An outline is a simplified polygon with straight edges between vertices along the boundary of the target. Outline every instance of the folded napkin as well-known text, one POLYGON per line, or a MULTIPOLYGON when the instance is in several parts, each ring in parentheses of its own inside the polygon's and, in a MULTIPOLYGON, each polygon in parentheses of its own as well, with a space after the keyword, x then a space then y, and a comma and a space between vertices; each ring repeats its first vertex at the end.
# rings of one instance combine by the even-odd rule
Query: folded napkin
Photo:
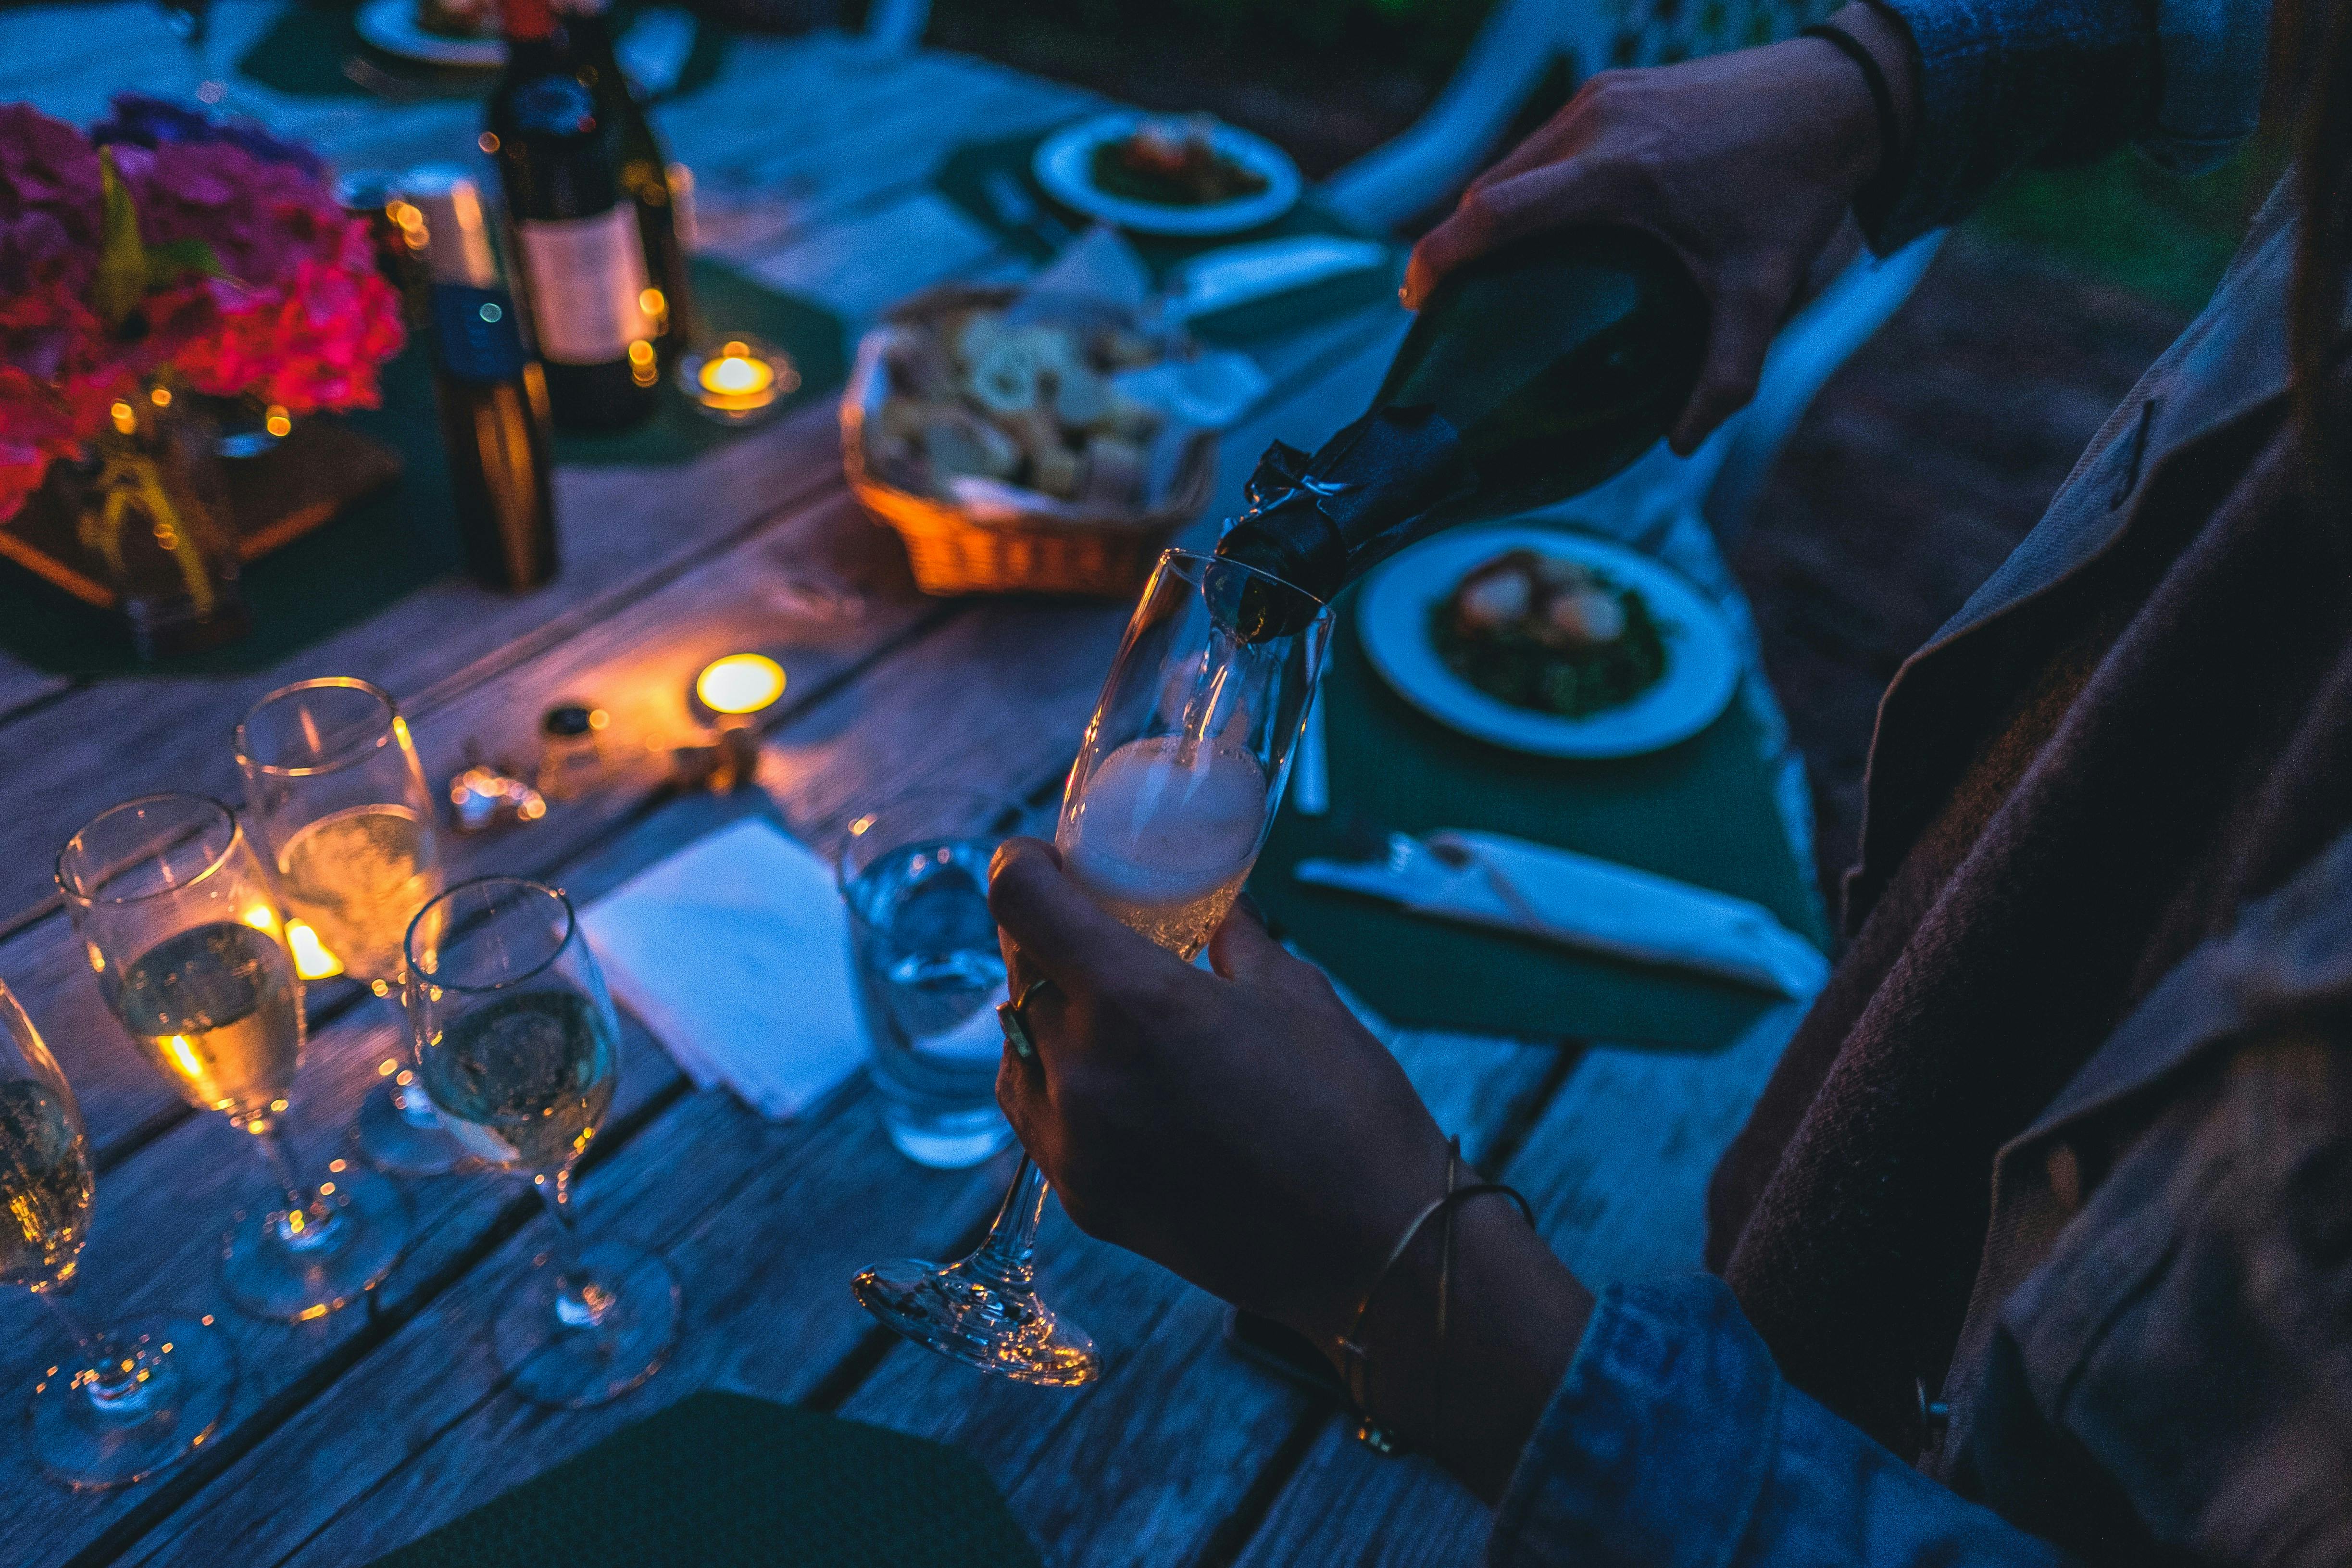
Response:
POLYGON ((839 1082, 864 1060, 864 1038, 853 992, 845 916, 833 877, 817 858, 763 819, 752 817, 709 835, 635 876, 584 911, 584 927, 617 998, 642 1019, 698 1088, 724 1085, 766 1117, 789 1118, 839 1082))
POLYGON ((1438 918, 1501 929, 1642 962, 1684 967, 1748 983, 1793 998, 1810 998, 1828 978, 1824 955, 1756 903, 1579 854, 1502 835, 1441 829, 1422 839, 1392 834, 1384 861, 1301 860, 1294 871, 1299 879, 1384 899, 1438 918))

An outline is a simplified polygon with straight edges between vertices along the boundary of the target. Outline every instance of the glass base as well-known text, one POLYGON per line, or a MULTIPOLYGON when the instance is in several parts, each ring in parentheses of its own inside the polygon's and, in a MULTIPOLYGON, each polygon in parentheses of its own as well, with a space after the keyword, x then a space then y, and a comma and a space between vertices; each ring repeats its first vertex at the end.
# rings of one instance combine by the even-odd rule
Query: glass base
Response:
POLYGON ((117 1393, 70 1353, 45 1371, 26 1413, 34 1451, 49 1477, 79 1490, 131 1484, 164 1468, 194 1449, 215 1430, 226 1412, 236 1382, 235 1356, 226 1334, 192 1321, 151 1317, 108 1327, 89 1359, 99 1368, 131 1373, 117 1393))
POLYGON ((931 1169, 960 1170, 982 1164, 1013 1142, 1012 1127, 993 1102, 976 1111, 925 1115, 886 1102, 881 1111, 886 1131, 894 1147, 914 1163, 931 1169))
POLYGON ((257 1317, 294 1322, 320 1317, 352 1301, 381 1280, 394 1267, 411 1236, 408 1205, 396 1187, 380 1174, 345 1163, 319 1189, 333 1210, 331 1222, 296 1233, 288 1226, 284 1210, 275 1209, 231 1232, 226 1239, 221 1276, 224 1288, 237 1308, 257 1317))
POLYGON ((904 1337, 985 1373, 1043 1386, 1076 1387, 1097 1380, 1102 1363, 1092 1341, 1081 1328, 1058 1319, 1031 1290, 1018 1284, 985 1279, 967 1262, 950 1266, 907 1258, 880 1264, 861 1272, 852 1281, 853 1292, 870 1313, 904 1337))
POLYGON ((412 1085, 404 1089, 394 1079, 385 1079, 364 1098, 357 1121, 358 1144, 362 1157, 375 1169, 395 1176, 417 1177, 446 1174, 467 1163, 472 1156, 445 1128, 421 1089, 412 1085), (413 1099, 414 1107, 402 1103, 413 1099))
POLYGON ((537 1404, 574 1408, 603 1404, 641 1384, 657 1370, 677 1340, 680 1313, 680 1288, 667 1263, 657 1255, 617 1242, 599 1242, 583 1247, 575 1268, 567 1270, 551 1249, 539 1254, 494 1321, 493 1340, 500 1363, 514 1374, 512 1388, 537 1404))

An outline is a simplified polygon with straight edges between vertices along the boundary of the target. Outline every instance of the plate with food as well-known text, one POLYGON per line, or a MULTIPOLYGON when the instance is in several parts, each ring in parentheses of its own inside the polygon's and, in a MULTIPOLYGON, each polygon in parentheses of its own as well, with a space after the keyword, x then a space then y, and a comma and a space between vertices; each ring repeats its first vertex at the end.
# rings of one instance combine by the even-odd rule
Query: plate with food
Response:
POLYGON ((498 68, 505 62, 505 46, 499 35, 499 14, 495 0, 365 0, 355 16, 354 26, 362 39, 374 47, 401 58, 444 66, 498 68))
POLYGON ((1034 174, 1046 193, 1068 207, 1134 232, 1172 236, 1215 236, 1243 232, 1278 219, 1297 203, 1302 188, 1300 174, 1286 153, 1263 139, 1204 115, 1171 116, 1128 112, 1108 114, 1066 127, 1044 140, 1034 155, 1034 174))
POLYGON ((1551 528, 1505 524, 1444 533, 1403 552, 1376 572, 1362 592, 1358 625, 1369 661, 1407 701, 1453 729, 1507 749, 1553 757, 1611 758, 1654 752, 1695 735, 1724 710, 1737 687, 1741 666, 1735 638, 1721 615, 1690 584, 1657 562, 1605 540, 1551 528))

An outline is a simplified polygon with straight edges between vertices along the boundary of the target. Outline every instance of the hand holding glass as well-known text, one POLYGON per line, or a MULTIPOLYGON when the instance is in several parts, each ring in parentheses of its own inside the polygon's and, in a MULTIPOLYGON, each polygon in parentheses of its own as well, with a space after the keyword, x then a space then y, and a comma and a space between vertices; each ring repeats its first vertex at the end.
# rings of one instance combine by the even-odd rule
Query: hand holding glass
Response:
POLYGON ((676 1337, 679 1310, 677 1281, 660 1257, 618 1242, 580 1243, 569 1201, 571 1173, 610 1111, 619 1078, 620 1028, 601 973, 562 892, 519 878, 491 877, 461 883, 423 908, 407 934, 404 1000, 424 1085, 449 1131, 478 1158, 500 1169, 528 1173, 555 1225, 556 1247, 533 1258, 522 1289, 510 1296, 493 1324, 494 1342, 518 1391, 541 1404, 579 1406, 604 1403, 637 1385, 656 1370, 676 1337))
MULTIPOLYGON (((1055 837, 1066 872, 1120 921, 1187 960, 1195 958, 1227 915, 1265 839, 1329 637, 1328 609, 1297 589, 1240 563, 1171 550, 1161 556, 1126 632, 1067 783, 1055 837), (1257 613, 1251 620, 1298 629, 1247 641, 1236 632, 1245 597, 1257 613), (1283 616, 1262 614, 1270 599, 1282 602, 1283 616)), ((1047 1184, 1026 1158, 985 1241, 971 1257, 948 1267, 915 1259, 882 1263, 857 1275, 852 1288, 871 1313, 905 1336, 982 1370, 1029 1383, 1072 1387, 1097 1378, 1101 1366, 1089 1336, 1049 1310, 1034 1291, 1033 1253, 1047 1184)))
POLYGON ((273 888, 234 813, 215 800, 193 795, 157 795, 125 803, 100 815, 72 837, 59 857, 57 878, 108 1004, 138 1045, 194 1107, 221 1112, 256 1137, 283 1194, 284 1205, 230 1233, 224 1258, 223 1284, 236 1305, 259 1316, 292 1321, 316 1317, 352 1300, 391 1269, 410 1235, 405 1205, 391 1183, 344 1161, 331 1162, 330 1178, 311 1187, 297 1177, 280 1124, 304 1043, 303 998, 273 888))

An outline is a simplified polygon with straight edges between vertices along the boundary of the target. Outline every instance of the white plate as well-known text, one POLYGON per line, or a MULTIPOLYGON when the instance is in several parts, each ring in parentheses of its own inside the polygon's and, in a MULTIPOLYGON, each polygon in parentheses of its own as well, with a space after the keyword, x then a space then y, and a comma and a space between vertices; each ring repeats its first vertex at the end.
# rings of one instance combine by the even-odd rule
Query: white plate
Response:
POLYGON ((417 23, 415 0, 368 0, 356 14, 355 27, 362 41, 394 56, 438 65, 497 68, 506 60, 504 42, 498 37, 459 38, 426 31, 417 23))
POLYGON ((1528 524, 1497 524, 1443 533, 1404 552, 1377 570, 1360 596, 1359 628, 1367 656, 1379 673, 1411 704, 1451 728, 1507 749, 1550 757, 1606 758, 1631 756, 1661 749, 1696 734, 1723 711, 1736 689, 1741 668, 1734 637, 1719 614, 1685 581, 1649 557, 1592 536, 1528 524), (1429 615, 1472 570, 1517 547, 1594 567, 1643 595, 1661 630, 1668 662, 1661 680, 1626 703, 1580 719, 1557 717, 1507 704, 1479 690, 1447 668, 1429 638, 1429 615))
POLYGON ((1266 188, 1255 195, 1207 205, 1180 206, 1130 200, 1104 192, 1094 184, 1091 172, 1094 151, 1102 144, 1126 139, 1149 121, 1168 117, 1120 111, 1082 121, 1050 135, 1036 150, 1032 165, 1040 185, 1055 199, 1077 211, 1134 232, 1171 236, 1215 236, 1240 232, 1265 225, 1286 214, 1297 201, 1303 184, 1297 169, 1286 154, 1265 140, 1229 125, 1217 124, 1210 137, 1211 148, 1267 181, 1266 188))

